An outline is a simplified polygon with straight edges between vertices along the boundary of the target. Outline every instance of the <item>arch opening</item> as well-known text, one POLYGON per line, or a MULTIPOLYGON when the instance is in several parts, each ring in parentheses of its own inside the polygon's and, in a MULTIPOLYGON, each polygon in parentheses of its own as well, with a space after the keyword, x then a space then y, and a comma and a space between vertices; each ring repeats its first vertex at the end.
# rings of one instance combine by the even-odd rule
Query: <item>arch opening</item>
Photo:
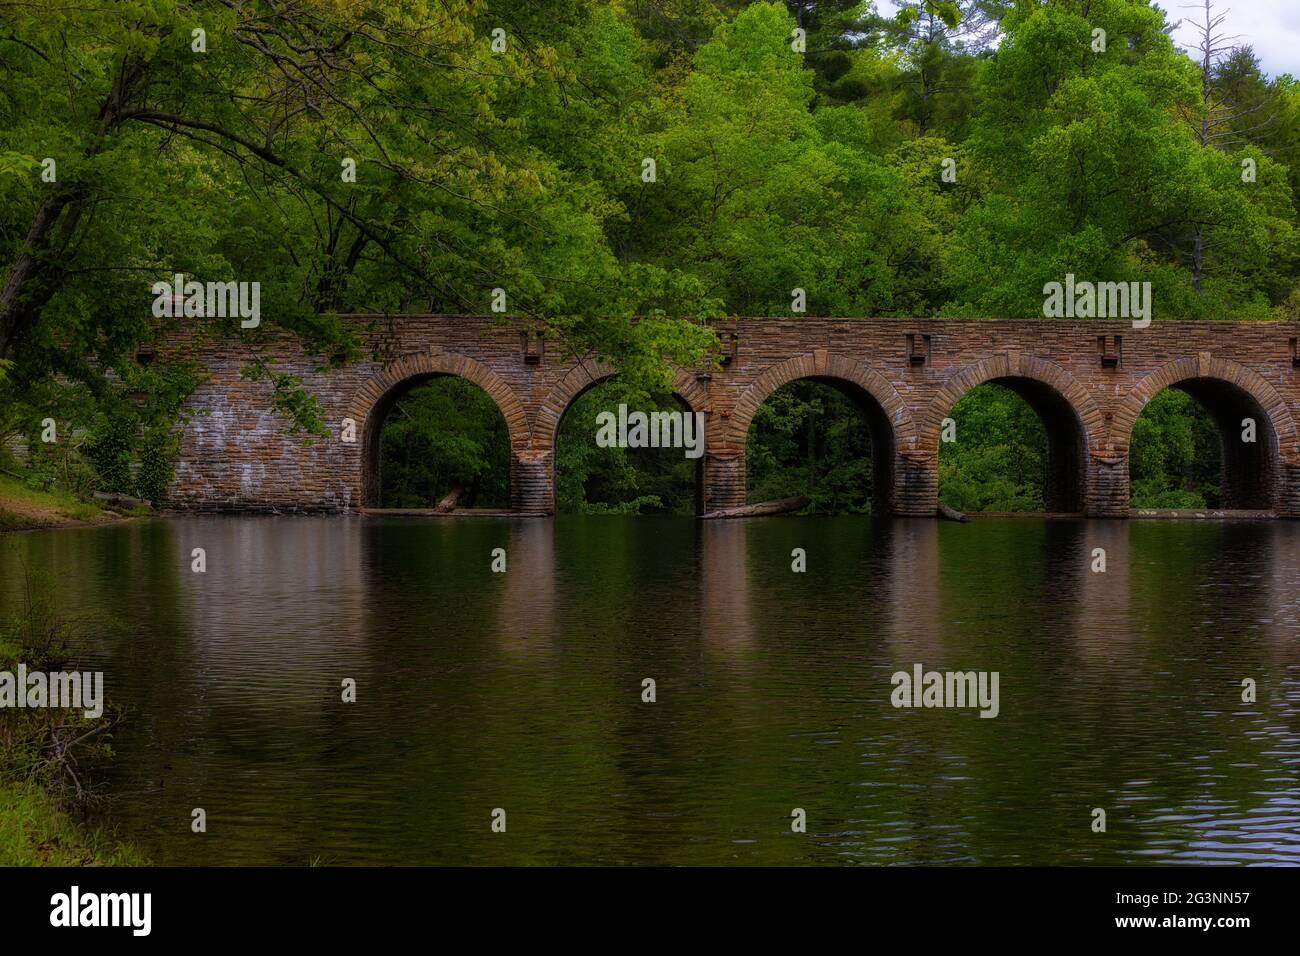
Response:
POLYGON ((939 499, 959 511, 982 512, 1080 514, 1085 511, 1087 439, 1079 414, 1067 398, 1045 382, 1022 376, 993 377, 967 390, 953 405, 939 428, 939 499))
POLYGON ((752 503, 801 496, 811 499, 806 511, 814 513, 869 513, 887 516, 893 510, 895 439, 889 417, 875 397, 858 383, 830 376, 809 376, 789 380, 772 391, 755 410, 745 435, 747 500, 752 503))
POLYGON ((1149 400, 1132 426, 1129 441, 1130 496, 1134 508, 1219 508, 1227 510, 1276 510, 1281 470, 1279 438, 1267 411, 1250 392, 1225 380, 1209 377, 1193 377, 1172 383, 1149 400))
POLYGON ((508 509, 511 505, 511 439, 506 419, 497 403, 483 388, 468 379, 452 374, 435 372, 410 376, 387 390, 376 403, 366 420, 364 444, 363 504, 370 508, 433 508, 449 493, 457 491, 457 508, 508 509))
POLYGON ((696 417, 689 401, 676 391, 643 396, 629 394, 615 376, 609 374, 588 383, 567 403, 555 427, 553 485, 556 514, 663 514, 696 515, 703 513, 705 439, 702 416, 696 417), (645 415, 644 426, 638 431, 637 411, 645 415))

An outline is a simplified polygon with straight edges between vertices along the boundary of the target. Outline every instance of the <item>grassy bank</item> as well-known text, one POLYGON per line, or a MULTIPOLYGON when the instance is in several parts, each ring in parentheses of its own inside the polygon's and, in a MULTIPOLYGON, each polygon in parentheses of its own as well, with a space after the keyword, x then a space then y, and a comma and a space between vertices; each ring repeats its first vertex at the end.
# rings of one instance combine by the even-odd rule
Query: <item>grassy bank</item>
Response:
MULTIPOLYGON (((81 825, 69 814, 90 806, 92 791, 83 786, 87 773, 112 758, 112 731, 121 718, 121 708, 108 707, 99 718, 88 718, 81 712, 54 707, 22 708, 0 708, 0 867, 138 865, 147 862, 139 852, 96 827, 81 825)), ((52 672, 84 669, 77 666, 70 642, 77 637, 75 624, 58 615, 50 603, 48 580, 28 573, 19 614, 13 620, 0 622, 0 670, 13 674, 22 662, 32 671, 52 672)))
POLYGON ((59 809, 53 799, 41 789, 31 784, 0 782, 0 867, 33 866, 123 866, 142 865, 147 862, 134 847, 120 843, 101 830, 92 830, 78 825, 59 809))
POLYGON ((108 512, 67 492, 59 490, 43 491, 33 490, 22 482, 6 474, 0 474, 0 532, 69 526, 115 520, 120 516, 108 512))

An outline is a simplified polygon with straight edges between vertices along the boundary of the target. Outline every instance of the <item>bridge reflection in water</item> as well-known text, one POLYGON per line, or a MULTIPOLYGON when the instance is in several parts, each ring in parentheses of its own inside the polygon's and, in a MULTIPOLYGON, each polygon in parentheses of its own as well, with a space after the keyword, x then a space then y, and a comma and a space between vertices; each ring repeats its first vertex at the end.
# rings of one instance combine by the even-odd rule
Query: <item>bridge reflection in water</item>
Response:
POLYGON ((0 612, 16 609, 23 564, 47 576, 61 611, 99 615, 89 648, 113 702, 130 708, 109 781, 109 819, 160 863, 499 863, 584 862, 696 863, 975 862, 989 863, 1298 862, 1300 602, 1300 524, 1271 522, 930 521, 784 518, 722 523, 675 519, 563 518, 552 521, 280 518, 177 519, 11 537, 0 553, 0 612), (929 670, 998 671, 1001 713, 990 721, 970 710, 894 709, 890 675, 919 663, 929 670), (192 807, 207 809, 210 831, 200 842, 187 829, 192 807), (508 809, 509 838, 489 832, 491 808, 508 809), (808 834, 790 833, 791 808, 808 810, 808 834), (1091 833, 1091 808, 1107 808, 1108 833, 1091 833), (190 571, 192 548, 207 549, 207 573, 190 571), (506 549, 508 571, 491 572, 491 552, 506 549), (792 549, 806 549, 807 572, 791 571, 792 549), (356 680, 357 703, 341 702, 342 680, 356 680), (1242 702, 1244 678, 1257 682, 1257 702, 1242 702), (655 680, 656 702, 642 701, 645 679, 655 680), (1106 571, 1092 571, 1096 548, 1105 549, 1106 571))

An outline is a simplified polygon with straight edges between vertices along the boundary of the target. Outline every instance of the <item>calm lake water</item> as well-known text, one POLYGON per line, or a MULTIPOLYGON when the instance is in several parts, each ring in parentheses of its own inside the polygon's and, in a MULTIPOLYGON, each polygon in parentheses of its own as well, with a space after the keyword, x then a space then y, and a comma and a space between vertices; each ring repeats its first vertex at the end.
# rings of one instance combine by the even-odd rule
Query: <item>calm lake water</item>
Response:
POLYGON ((783 518, 714 523, 677 519, 178 518, 0 537, 0 612, 12 616, 24 567, 44 575, 62 611, 93 618, 86 663, 104 671, 108 698, 130 709, 107 780, 109 822, 159 864, 845 864, 1300 863, 1300 523, 976 521, 971 523, 783 518), (998 671, 1001 713, 891 707, 892 673, 925 669, 998 671), (206 809, 208 833, 190 833, 192 808, 206 809), (791 809, 807 810, 807 834, 791 833, 791 809), (791 573, 791 549, 807 550, 807 573, 791 573), (507 572, 491 573, 492 549, 507 549, 507 572), (190 571, 194 547, 206 548, 207 573, 190 571), (1257 681, 1258 702, 1242 703, 1242 679, 1257 681), (493 808, 507 811, 507 833, 491 832, 493 808), (1091 831, 1094 807, 1107 810, 1107 833, 1091 831), (357 703, 341 702, 343 679, 356 679, 357 703), (642 703, 642 679, 656 680, 657 702, 642 703), (1089 570, 1096 547, 1106 549, 1107 572, 1089 570))

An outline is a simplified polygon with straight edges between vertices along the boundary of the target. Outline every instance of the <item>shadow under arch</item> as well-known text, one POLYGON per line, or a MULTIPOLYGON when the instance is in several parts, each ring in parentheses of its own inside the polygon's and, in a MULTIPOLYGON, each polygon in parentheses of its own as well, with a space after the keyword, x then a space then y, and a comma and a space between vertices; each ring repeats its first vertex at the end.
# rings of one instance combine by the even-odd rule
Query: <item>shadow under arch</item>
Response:
POLYGON ((1004 353, 969 366, 948 378, 932 402, 918 431, 918 448, 938 460, 939 442, 943 421, 960 398, 976 386, 987 383, 1003 386, 1024 399, 1037 414, 1046 432, 1048 447, 1044 488, 1044 508, 1049 513, 1077 514, 1087 512, 1089 456, 1103 445, 1105 420, 1102 412, 1085 388, 1059 365, 1041 358, 1013 353, 1004 353))
POLYGON ((1230 360, 1203 354, 1172 361, 1146 375, 1130 390, 1114 414, 1108 441, 1127 464, 1134 425, 1149 401, 1166 388, 1176 388, 1191 396, 1207 411, 1219 431, 1222 451, 1221 507, 1227 509, 1278 510, 1285 505, 1285 462, 1300 463, 1300 447, 1296 424, 1284 400, 1260 374, 1230 360), (1244 418, 1256 421, 1255 442, 1241 441, 1244 418))
POLYGON ((729 445, 745 450, 749 443, 749 428, 763 403, 784 385, 803 380, 814 381, 837 390, 861 410, 871 437, 872 502, 886 515, 896 510, 897 471, 900 466, 899 452, 915 447, 915 430, 911 414, 901 396, 883 375, 845 355, 820 349, 786 360, 764 370, 737 399, 727 426, 729 445))
POLYGON ((750 427, 758 410, 778 389, 794 381, 807 380, 835 388, 857 405, 867 423, 871 444, 873 491, 873 504, 884 515, 896 511, 896 492, 901 452, 913 450, 916 443, 916 433, 910 411, 893 385, 879 373, 850 358, 821 349, 783 361, 765 370, 755 379, 735 403, 727 425, 731 447, 746 449, 750 427))
MULTIPOLYGON (((618 371, 610 364, 602 361, 581 361, 551 389, 536 415, 537 428, 532 441, 533 453, 543 455, 549 466, 550 499, 554 507, 558 506, 556 463, 556 446, 560 426, 569 408, 587 391, 615 377, 618 371)), ((707 391, 694 375, 682 369, 676 369, 669 393, 693 413, 705 413, 705 449, 714 443, 709 439, 710 421, 707 391)), ((708 451, 696 460, 695 491, 695 509, 697 515, 704 513, 705 478, 704 465, 708 451)))
MULTIPOLYGON (((513 459, 517 450, 527 448, 531 442, 525 410, 508 384, 487 366, 469 357, 447 352, 421 353, 403 356, 388 364, 356 389, 346 407, 346 416, 358 424, 360 433, 358 441, 362 448, 361 471, 362 507, 377 507, 380 495, 380 472, 383 423, 398 399, 414 386, 437 377, 450 376, 462 378, 480 387, 494 402, 506 423, 513 459)), ((510 475, 511 503, 514 508, 518 499, 517 475, 510 475)))

